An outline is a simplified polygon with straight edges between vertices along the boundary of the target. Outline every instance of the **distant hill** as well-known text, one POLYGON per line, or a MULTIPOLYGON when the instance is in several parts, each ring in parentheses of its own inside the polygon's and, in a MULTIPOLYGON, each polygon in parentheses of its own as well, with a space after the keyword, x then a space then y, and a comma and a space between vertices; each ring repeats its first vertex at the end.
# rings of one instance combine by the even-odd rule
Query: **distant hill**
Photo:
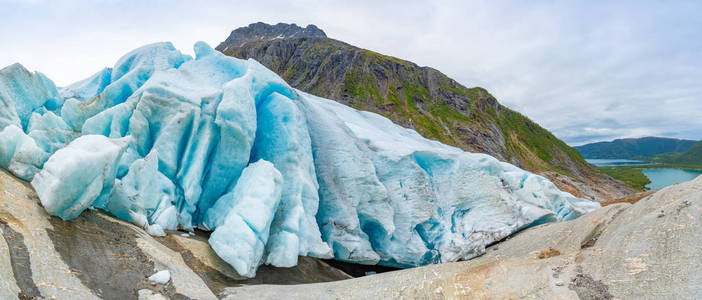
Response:
POLYGON ((666 153, 659 155, 654 156, 651 160, 655 162, 671 164, 679 165, 696 166, 702 166, 702 142, 696 142, 691 148, 686 151, 682 153, 666 153))
POLYGON ((502 105, 487 90, 477 87, 467 88, 435 69, 419 66, 411 62, 353 46, 327 37, 320 29, 313 25, 303 28, 293 24, 268 25, 261 22, 234 30, 216 49, 227 55, 245 59, 253 58, 280 75, 292 86, 308 93, 331 99, 358 109, 378 113, 404 127, 413 129, 425 137, 472 152, 487 153, 499 159, 548 177, 560 188, 576 195, 600 200, 629 194, 631 190, 622 183, 600 173, 583 159, 580 154, 548 131, 521 114, 502 105))
POLYGON ((641 138, 635 138, 619 139, 608 142, 600 142, 574 147, 585 159, 643 159, 666 153, 681 153, 690 149, 698 141, 669 138, 655 137, 645 137, 641 138))

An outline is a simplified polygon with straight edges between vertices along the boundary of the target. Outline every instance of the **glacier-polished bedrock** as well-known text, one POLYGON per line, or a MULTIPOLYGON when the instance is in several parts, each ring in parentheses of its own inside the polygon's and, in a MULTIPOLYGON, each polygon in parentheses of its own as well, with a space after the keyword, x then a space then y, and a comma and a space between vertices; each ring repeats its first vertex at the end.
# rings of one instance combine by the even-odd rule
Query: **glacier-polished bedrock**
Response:
POLYGON ((292 89, 278 76, 255 61, 227 57, 201 42, 194 45, 195 59, 181 53, 169 43, 157 43, 134 50, 117 61, 116 65, 70 86, 58 88, 41 73, 31 73, 17 63, 0 71, 0 166, 31 182, 47 212, 67 220, 77 217, 87 208, 98 208, 143 227, 152 235, 164 235, 167 230, 200 228, 212 231, 210 242, 216 252, 242 275, 253 276, 261 263, 282 267, 295 266, 299 255, 362 263, 407 267, 469 259, 482 253, 486 246, 521 229, 541 223, 568 220, 599 207, 597 203, 576 198, 557 189, 550 181, 487 155, 469 153, 427 139, 376 114, 363 112, 292 89))

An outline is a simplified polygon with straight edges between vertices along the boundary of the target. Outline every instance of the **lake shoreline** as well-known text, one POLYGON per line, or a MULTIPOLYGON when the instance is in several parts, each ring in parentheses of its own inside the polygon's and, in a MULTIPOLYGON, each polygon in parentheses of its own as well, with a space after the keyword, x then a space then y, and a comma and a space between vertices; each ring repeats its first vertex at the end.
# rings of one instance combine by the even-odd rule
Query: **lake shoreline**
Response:
POLYGON ((665 168, 687 170, 702 170, 702 165, 692 165, 678 164, 662 163, 658 163, 647 161, 640 160, 620 159, 584 159, 589 163, 594 166, 598 168, 603 167, 625 167, 645 169, 661 168, 665 168), (596 161, 604 161, 627 162, 636 163, 634 164, 616 164, 598 165, 596 161))
MULTIPOLYGON (((656 174, 655 182, 648 176, 653 173, 644 171, 657 169, 664 170, 678 170, 686 173, 702 171, 702 166, 698 165, 687 165, 660 163, 653 163, 644 161, 621 159, 586 159, 589 163, 595 167, 601 172, 606 174, 625 183, 632 188, 641 191, 653 190, 665 187, 669 185, 661 185, 660 182, 669 182, 670 180, 656 174), (657 188, 650 188, 652 186, 657 188), (650 173, 647 175, 644 173, 650 173)), ((672 184, 679 183, 674 179, 672 184)), ((684 174, 683 177, 687 177, 692 176, 684 174)), ((677 176, 672 174, 668 176, 677 176)))

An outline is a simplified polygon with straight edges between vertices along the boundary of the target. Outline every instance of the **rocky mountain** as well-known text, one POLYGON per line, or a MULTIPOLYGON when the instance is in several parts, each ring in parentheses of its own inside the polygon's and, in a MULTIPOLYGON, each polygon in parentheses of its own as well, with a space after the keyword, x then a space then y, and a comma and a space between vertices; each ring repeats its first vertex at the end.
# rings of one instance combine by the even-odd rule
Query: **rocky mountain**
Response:
POLYGON ((354 278, 320 260, 300 256, 298 266, 291 268, 262 267, 253 279, 242 278, 207 245, 205 233, 190 234, 174 231, 165 237, 151 237, 141 228, 94 210, 87 211, 72 221, 63 221, 47 214, 30 185, 0 169, 0 299, 218 299, 280 299, 282 294, 288 299, 424 298, 429 299, 477 298, 622 299, 633 298, 692 299, 701 293, 702 279, 697 275, 702 259, 698 254, 702 239, 700 228, 702 220, 696 217, 702 213, 702 178, 658 191, 633 204, 619 203, 604 207, 573 221, 546 224, 521 231, 507 240, 488 248, 486 255, 467 261, 428 266, 354 278), (164 284, 149 279, 154 273, 169 271, 164 284))
POLYGON ((404 127, 414 129, 425 137, 458 147, 467 151, 485 153, 533 172, 543 175, 551 180, 561 189, 572 193, 577 196, 600 200, 615 198, 628 194, 632 191, 622 183, 602 174, 583 160, 580 154, 543 128, 526 117, 502 105, 487 91, 479 87, 467 88, 433 68, 419 66, 414 63, 353 46, 321 35, 270 39, 261 39, 257 35, 244 34, 251 31, 251 27, 261 28, 258 32, 269 32, 266 36, 285 36, 283 31, 277 33, 276 28, 297 27, 296 32, 304 30, 294 25, 284 26, 280 24, 274 26, 257 23, 233 31, 227 40, 220 44, 216 49, 230 56, 255 59, 284 78, 293 87, 315 95, 331 99, 358 109, 379 113, 404 127))
POLYGON ((239 47, 251 41, 267 41, 279 39, 294 38, 303 38, 326 37, 325 33, 314 25, 309 25, 304 28, 300 27, 295 24, 290 24, 280 23, 272 26, 261 22, 251 24, 247 27, 242 27, 234 30, 226 40, 221 44, 225 45, 219 51, 226 51, 233 47, 239 47))
POLYGON ((681 153, 686 151, 692 147, 697 141, 680 139, 657 137, 645 137, 641 138, 637 138, 617 139, 613 141, 592 143, 574 147, 578 151, 586 158, 591 159, 638 159, 645 158, 664 153, 681 153))

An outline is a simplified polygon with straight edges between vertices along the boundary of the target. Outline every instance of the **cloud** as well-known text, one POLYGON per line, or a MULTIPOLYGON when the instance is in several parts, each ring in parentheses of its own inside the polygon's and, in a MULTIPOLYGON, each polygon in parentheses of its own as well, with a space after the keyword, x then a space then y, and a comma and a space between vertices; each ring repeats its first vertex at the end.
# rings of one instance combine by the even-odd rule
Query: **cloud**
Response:
POLYGON ((31 69, 42 71, 61 85, 76 81, 112 64, 127 51, 147 43, 169 40, 187 53, 195 41, 202 40, 214 45, 225 39, 232 29, 254 22, 316 24, 331 37, 362 47, 436 68, 465 85, 484 87, 506 105, 523 113, 571 145, 613 138, 655 135, 702 139, 702 119, 697 116, 702 108, 702 19, 698 16, 702 4, 693 2, 606 1, 380 1, 211 1, 196 5, 189 1, 74 1, 5 1, 0 16, 1 66, 19 62, 31 69))

